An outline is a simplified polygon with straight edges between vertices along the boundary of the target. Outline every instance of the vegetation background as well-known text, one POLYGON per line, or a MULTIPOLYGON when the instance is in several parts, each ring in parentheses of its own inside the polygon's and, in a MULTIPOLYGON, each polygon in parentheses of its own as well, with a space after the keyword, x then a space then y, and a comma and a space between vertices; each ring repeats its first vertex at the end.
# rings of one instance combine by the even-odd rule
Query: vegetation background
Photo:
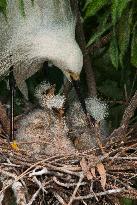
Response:
MULTIPOLYGON (((79 0, 79 5, 81 16, 82 25, 83 25, 86 42, 86 52, 89 54, 95 78, 97 93, 99 97, 107 102, 109 107, 109 115, 107 120, 110 131, 117 127, 118 127, 124 110, 137 88, 137 0, 79 0)), ((47 69, 48 65, 45 63, 42 70, 38 72, 27 81, 29 92, 29 100, 33 103, 35 102, 34 95, 34 90, 37 84, 46 78, 52 83, 56 84, 58 89, 60 88, 63 82, 63 75, 60 70, 56 68, 56 72, 54 72, 54 68, 47 69)), ((0 81, 0 100, 3 102, 8 104, 9 100, 9 92, 7 82, 8 77, 0 81)), ((23 112, 24 99, 20 92, 17 89, 16 96, 16 113, 17 115, 23 112)), ((84 92, 88 93, 88 85, 86 77, 86 69, 82 72, 81 76, 84 92)), ((7 0, 0 0, 0 10, 6 17, 6 12, 7 0)), ((23 17, 25 15, 24 4, 23 0, 18 0, 20 4, 20 11, 23 17)), ((137 122, 137 111, 132 119, 131 124, 137 122)), ((133 204, 132 200, 125 199, 125 204, 129 205, 133 204)), ((32 7, 36 0, 32 0, 32 7)))

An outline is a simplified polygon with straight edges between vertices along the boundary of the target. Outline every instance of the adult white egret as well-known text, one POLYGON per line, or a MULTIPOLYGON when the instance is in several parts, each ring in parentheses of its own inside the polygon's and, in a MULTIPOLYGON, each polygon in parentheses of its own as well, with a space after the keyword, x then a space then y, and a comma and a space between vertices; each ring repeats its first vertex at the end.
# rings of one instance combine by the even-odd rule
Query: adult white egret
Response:
POLYGON ((80 73, 83 65, 83 56, 81 51, 75 39, 75 28, 76 20, 75 16, 72 11, 69 0, 35 0, 33 6, 31 0, 24 0, 24 15, 20 10, 19 0, 7 0, 7 18, 0 12, 0 75, 6 75, 12 66, 15 80, 18 87, 27 98, 27 89, 26 85, 25 80, 37 71, 42 65, 46 61, 50 61, 56 66, 61 69, 68 79, 72 81, 79 95, 80 100, 85 113, 87 114, 86 107, 83 99, 80 95, 78 90, 80 73))

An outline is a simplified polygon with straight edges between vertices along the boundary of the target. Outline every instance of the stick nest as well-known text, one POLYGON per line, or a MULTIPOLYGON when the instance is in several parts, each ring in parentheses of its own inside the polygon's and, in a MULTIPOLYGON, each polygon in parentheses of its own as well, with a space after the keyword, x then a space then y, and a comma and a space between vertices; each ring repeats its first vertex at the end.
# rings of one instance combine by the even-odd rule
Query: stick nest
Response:
MULTIPOLYGON (((53 204, 71 205, 86 204, 88 205, 93 204, 97 204, 101 205, 109 204, 113 205, 120 204, 119 199, 122 197, 137 199, 137 190, 134 186, 136 180, 137 170, 137 141, 133 134, 133 129, 128 126, 130 118, 132 117, 137 105, 137 92, 136 92, 125 111, 121 123, 120 127, 112 132, 105 143, 102 141, 99 123, 95 123, 95 135, 96 145, 90 149, 86 150, 80 150, 76 149, 69 153, 63 154, 60 153, 52 156, 49 156, 40 152, 36 156, 28 150, 24 149, 15 150, 7 140, 1 137, 0 140, 0 182, 1 180, 0 187, 1 188, 0 195, 0 204, 10 204, 15 200, 18 205, 53 204)), ((31 142, 22 142, 29 146, 31 142)), ((5 116, 4 112, 2 107, 2 115, 5 116)), ((31 144, 36 144, 37 143, 32 141, 31 144)))

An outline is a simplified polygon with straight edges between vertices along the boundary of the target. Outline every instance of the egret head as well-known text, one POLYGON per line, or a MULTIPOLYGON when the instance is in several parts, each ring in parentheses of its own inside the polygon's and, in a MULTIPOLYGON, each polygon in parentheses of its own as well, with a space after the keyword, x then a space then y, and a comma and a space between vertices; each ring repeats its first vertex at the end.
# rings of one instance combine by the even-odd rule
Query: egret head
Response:
POLYGON ((80 102, 83 110, 86 115, 87 115, 87 111, 85 101, 83 96, 81 92, 80 85, 80 75, 83 65, 83 55, 76 41, 74 41, 71 45, 71 43, 66 45, 66 44, 62 44, 67 46, 65 48, 61 48, 62 52, 58 56, 58 58, 54 58, 53 63, 53 64, 61 69, 64 74, 73 85, 74 87, 80 102))

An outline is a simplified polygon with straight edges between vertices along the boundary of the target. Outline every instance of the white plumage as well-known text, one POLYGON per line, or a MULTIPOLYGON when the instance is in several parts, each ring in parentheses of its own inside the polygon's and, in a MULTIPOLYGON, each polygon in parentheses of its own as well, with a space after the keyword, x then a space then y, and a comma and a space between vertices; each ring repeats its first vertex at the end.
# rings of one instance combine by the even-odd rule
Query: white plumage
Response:
POLYGON ((69 0, 34 0, 34 6, 32 6, 31 0, 24 0, 25 17, 22 16, 19 9, 19 5, 17 0, 8 0, 7 13, 7 21, 2 13, 0 13, 0 76, 8 72, 9 69, 13 64, 14 68, 14 75, 18 86, 25 96, 27 96, 27 91, 25 83, 25 80, 37 71, 47 59, 59 68, 69 77, 69 73, 76 75, 79 75, 82 68, 83 62, 83 58, 82 53, 78 45, 75 40, 75 18, 73 14, 71 9, 69 0))

